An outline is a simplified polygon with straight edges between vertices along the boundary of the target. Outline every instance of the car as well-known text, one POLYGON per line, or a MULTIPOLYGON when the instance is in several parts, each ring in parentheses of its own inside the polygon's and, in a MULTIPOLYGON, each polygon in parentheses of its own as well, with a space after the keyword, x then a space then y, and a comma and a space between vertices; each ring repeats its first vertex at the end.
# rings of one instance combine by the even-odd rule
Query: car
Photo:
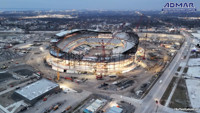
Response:
POLYGON ((8 67, 9 66, 5 66, 5 65, 0 68, 2 69, 7 69, 8 67))
POLYGON ((160 80, 159 83, 162 83, 162 80, 160 80))
POLYGON ((59 105, 55 105, 57 106, 54 106, 53 110, 56 111, 59 107, 59 105))
POLYGON ((64 110, 69 111, 67 110, 71 109, 71 106, 69 106, 64 110))
POLYGON ((19 111, 23 112, 21 111, 26 111, 27 109, 27 107, 24 107, 19 111))
POLYGON ((16 87, 16 89, 20 89, 20 87, 16 87))
POLYGON ((60 113, 66 113, 66 110, 64 110, 60 113))

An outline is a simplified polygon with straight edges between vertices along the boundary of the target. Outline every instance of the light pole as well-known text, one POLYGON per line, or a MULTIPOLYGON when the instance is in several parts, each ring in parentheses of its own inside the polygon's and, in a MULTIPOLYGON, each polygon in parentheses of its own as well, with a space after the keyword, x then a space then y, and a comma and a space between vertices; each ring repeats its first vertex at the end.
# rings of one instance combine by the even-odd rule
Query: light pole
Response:
POLYGON ((159 102, 156 98, 155 103, 156 101, 156 109, 155 113, 157 113, 158 109, 158 106, 159 102))

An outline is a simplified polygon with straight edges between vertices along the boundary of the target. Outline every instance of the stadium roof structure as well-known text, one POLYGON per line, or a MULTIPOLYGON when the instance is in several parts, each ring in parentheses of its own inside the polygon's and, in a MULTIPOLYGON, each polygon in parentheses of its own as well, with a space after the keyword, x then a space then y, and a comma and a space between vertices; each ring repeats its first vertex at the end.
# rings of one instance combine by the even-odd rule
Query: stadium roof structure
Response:
POLYGON ((59 33, 56 34, 56 36, 61 37, 74 32, 81 30, 82 29, 72 29, 74 30, 69 30, 63 31, 59 33))
MULTIPOLYGON (((83 30, 84 29, 74 29, 70 30, 65 30, 60 32, 56 34, 56 36, 61 37, 62 37, 71 33, 83 30)), ((88 31, 94 31, 94 32, 99 30, 96 30, 88 29, 88 31)))
MULTIPOLYGON (((52 42, 52 47, 50 49, 50 54, 55 57, 58 57, 64 59, 71 59, 80 60, 87 59, 87 61, 97 61, 101 61, 101 57, 105 56, 106 61, 108 61, 106 60, 112 61, 111 59, 117 60, 119 58, 115 58, 115 57, 120 55, 120 59, 122 59, 121 56, 125 56, 133 54, 137 51, 137 47, 139 43, 139 39, 138 35, 133 32, 124 32, 120 31, 115 33, 110 32, 85 29, 72 29, 74 30, 69 30, 56 34, 59 38, 57 38, 58 40, 53 43, 52 42), (86 54, 91 51, 95 48, 102 47, 103 43, 104 43, 105 48, 111 52, 104 52, 107 54, 102 56, 103 52, 95 53, 94 55, 90 55, 91 58, 86 58, 86 54), (96 60, 95 60, 91 57, 96 57, 96 60), (60 50, 58 55, 57 50, 60 50), (77 57, 72 57, 75 56, 77 57)), ((102 49, 98 49, 102 51, 104 50, 102 49)))
POLYGON ((55 88, 59 86, 58 84, 46 79, 40 79, 42 80, 38 80, 38 81, 24 87, 15 91, 17 93, 27 99, 31 101, 32 100, 33 100, 38 97, 44 94, 45 93, 46 93, 55 88))

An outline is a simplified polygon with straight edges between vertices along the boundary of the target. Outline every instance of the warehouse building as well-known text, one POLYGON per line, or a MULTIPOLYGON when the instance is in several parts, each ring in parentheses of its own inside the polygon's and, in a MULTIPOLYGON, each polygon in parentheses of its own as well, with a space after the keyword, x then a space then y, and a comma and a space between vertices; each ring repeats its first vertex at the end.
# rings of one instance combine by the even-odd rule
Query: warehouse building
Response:
POLYGON ((100 109, 100 108, 106 104, 107 100, 103 99, 99 100, 101 99, 96 99, 94 102, 85 109, 84 110, 83 112, 86 113, 94 113, 100 109))
POLYGON ((59 85, 58 84, 46 79, 40 79, 42 80, 38 80, 38 81, 24 87, 15 91, 14 96, 18 97, 24 100, 30 104, 34 104, 35 103, 40 99, 46 95, 51 93, 58 89, 59 89, 59 85))

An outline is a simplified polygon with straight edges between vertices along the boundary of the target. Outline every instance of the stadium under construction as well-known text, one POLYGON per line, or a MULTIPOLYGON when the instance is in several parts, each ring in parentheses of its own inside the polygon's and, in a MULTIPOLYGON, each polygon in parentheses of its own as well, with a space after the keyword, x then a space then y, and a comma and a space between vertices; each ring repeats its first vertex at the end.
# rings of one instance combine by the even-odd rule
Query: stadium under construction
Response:
POLYGON ((70 30, 66 31, 56 34, 56 38, 50 41, 51 43, 49 55, 46 56, 46 62, 55 70, 60 72, 73 73, 90 73, 96 75, 115 75, 127 72, 135 68, 136 66, 134 62, 134 56, 136 52, 139 43, 139 39, 138 35, 133 32, 103 32, 91 30, 73 29, 75 30, 70 30))

